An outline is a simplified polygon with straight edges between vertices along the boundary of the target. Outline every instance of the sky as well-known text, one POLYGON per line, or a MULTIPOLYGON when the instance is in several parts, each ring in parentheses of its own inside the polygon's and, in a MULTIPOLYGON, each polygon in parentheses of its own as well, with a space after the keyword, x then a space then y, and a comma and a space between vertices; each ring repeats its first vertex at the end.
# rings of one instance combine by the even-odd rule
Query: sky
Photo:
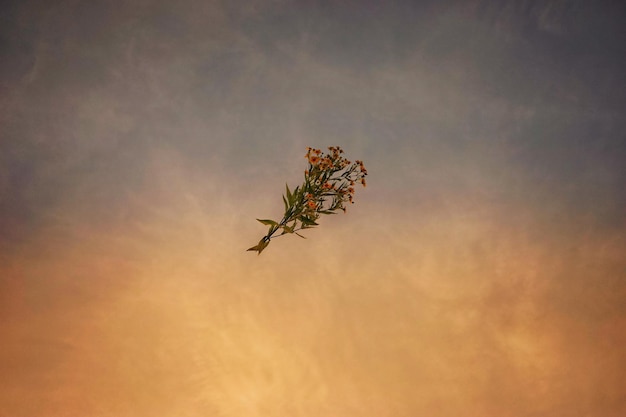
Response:
POLYGON ((0 417, 62 416, 371 417, 573 417, 626 415, 626 114, 626 7, 619 1, 545 0, 389 1, 358 0, 135 0, 126 2, 10 0, 0 4, 0 417), (293 188, 302 182, 307 147, 341 146, 350 160, 363 159, 369 173, 367 188, 359 188, 346 214, 325 217, 301 239, 291 235, 274 240, 260 256, 248 251, 267 231, 255 218, 281 219, 285 182, 293 188))

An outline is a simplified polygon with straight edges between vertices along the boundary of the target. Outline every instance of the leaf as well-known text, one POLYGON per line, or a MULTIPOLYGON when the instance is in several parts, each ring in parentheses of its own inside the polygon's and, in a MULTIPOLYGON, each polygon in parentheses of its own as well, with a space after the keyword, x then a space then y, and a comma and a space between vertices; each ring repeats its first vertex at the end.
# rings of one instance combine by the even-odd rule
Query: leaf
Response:
POLYGON ((300 220, 303 224, 303 226, 314 226, 318 225, 315 221, 307 217, 301 215, 300 220))
POLYGON ((292 192, 291 198, 289 201, 291 205, 294 205, 299 198, 299 186, 296 186, 293 193, 292 192))
POLYGON ((292 203, 292 195, 290 190, 289 189, 288 184, 286 184, 286 186, 287 200, 288 200, 291 205, 292 203))
POLYGON ((265 225, 274 226, 278 226, 278 223, 272 220, 264 219, 258 219, 256 220, 265 225))
POLYGON ((266 240, 266 238, 262 238, 257 245, 246 250, 249 251, 257 251, 259 255, 269 244, 269 240, 266 240))
POLYGON ((296 235, 304 239, 306 239, 306 237, 296 232, 294 232, 296 235))
POLYGON ((287 211, 289 207, 287 200, 286 201, 285 196, 282 196, 283 201, 285 206, 285 211, 287 211))

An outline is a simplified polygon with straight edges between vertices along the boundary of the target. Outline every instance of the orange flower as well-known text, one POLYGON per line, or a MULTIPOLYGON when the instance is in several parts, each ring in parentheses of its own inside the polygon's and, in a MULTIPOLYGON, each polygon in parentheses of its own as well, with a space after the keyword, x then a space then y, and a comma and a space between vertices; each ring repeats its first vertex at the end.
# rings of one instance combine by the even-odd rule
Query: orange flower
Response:
POLYGON ((366 187, 366 182, 365 178, 363 178, 362 177, 361 182, 364 187, 366 187))
POLYGON ((316 204, 315 201, 310 200, 307 204, 309 208, 314 209, 316 208, 316 204))
POLYGON ((313 165, 317 165, 319 163, 320 159, 318 156, 313 155, 309 155, 308 160, 309 158, 309 162, 313 165))

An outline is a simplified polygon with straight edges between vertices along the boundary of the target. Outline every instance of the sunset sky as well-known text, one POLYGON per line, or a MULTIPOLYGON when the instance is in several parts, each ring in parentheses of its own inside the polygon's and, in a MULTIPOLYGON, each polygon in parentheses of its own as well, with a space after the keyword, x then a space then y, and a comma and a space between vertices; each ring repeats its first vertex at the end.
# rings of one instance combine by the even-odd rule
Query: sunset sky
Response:
POLYGON ((382 1, 366 0, 180 0, 79 1, 9 0, 0 5, 0 417, 597 417, 623 417, 626 413, 626 8, 622 1, 545 0, 382 1), (340 145, 350 160, 363 159, 369 172, 367 188, 359 187, 347 213, 322 217, 316 229, 274 240, 260 256, 248 251, 267 231, 255 218, 281 219, 285 182, 294 187, 302 182, 307 146, 322 148, 340 145))

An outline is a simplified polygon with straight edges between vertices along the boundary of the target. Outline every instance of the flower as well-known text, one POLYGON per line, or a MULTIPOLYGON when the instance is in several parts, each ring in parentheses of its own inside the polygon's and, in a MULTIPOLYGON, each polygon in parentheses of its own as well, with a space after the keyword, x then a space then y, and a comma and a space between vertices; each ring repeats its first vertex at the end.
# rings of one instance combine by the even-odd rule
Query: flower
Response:
POLYGON ((332 167, 333 164, 331 159, 327 157, 323 157, 321 161, 320 166, 321 169, 326 170, 332 167))
POLYGON ((298 231, 316 226, 315 221, 323 214, 331 214, 338 210, 346 211, 345 203, 355 204, 353 200, 356 181, 366 186, 365 177, 367 173, 362 160, 357 160, 353 163, 341 155, 344 151, 339 147, 331 147, 324 153, 319 149, 308 147, 305 157, 309 163, 308 169, 304 170, 304 182, 292 190, 286 187, 286 193, 283 197, 285 208, 285 214, 280 222, 272 220, 259 220, 262 224, 271 226, 268 232, 258 244, 248 250, 260 253, 270 242, 271 238, 294 233, 302 237, 298 231), (274 236, 276 232, 282 232, 278 235, 274 236))

